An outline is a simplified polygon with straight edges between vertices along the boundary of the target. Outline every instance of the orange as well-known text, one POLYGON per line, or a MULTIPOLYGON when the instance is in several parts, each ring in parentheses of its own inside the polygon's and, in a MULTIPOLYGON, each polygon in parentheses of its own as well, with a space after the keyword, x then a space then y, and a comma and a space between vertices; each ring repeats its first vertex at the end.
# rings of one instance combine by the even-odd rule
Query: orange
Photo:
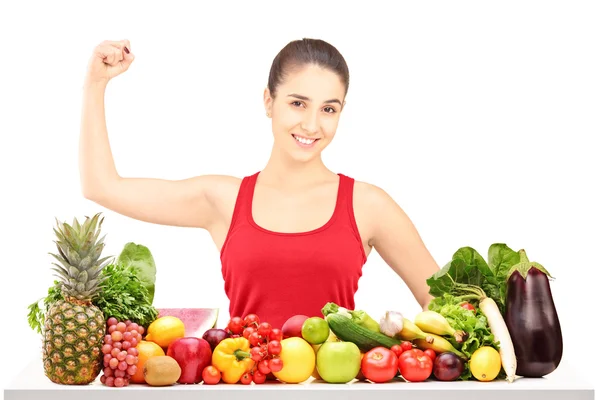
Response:
POLYGON ((145 364, 150 357, 159 356, 164 356, 165 354, 164 350, 157 344, 153 342, 142 340, 137 344, 136 348, 138 351, 138 362, 136 365, 136 372, 130 379, 130 383, 145 383, 144 372, 143 372, 145 364))
POLYGON ((149 325, 145 339, 147 341, 154 342, 164 349, 167 349, 170 344, 177 339, 185 337, 185 327, 182 320, 173 316, 164 316, 155 320, 149 325))

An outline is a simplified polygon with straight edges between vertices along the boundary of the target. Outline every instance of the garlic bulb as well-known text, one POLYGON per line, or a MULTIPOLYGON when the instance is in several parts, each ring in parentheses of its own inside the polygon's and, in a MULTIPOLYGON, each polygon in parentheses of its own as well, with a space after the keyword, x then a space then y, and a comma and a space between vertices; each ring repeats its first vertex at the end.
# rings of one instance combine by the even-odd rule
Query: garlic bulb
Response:
POLYGON ((380 332, 390 337, 394 337, 402 331, 403 327, 403 323, 404 319, 402 314, 400 312, 392 311, 386 311, 385 315, 380 319, 380 332))

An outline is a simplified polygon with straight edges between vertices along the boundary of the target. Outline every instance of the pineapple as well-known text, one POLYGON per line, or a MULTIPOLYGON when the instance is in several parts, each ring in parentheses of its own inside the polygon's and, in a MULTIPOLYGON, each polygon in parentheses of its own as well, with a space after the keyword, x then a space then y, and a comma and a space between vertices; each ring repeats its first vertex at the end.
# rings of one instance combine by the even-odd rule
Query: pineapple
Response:
POLYGON ((99 213, 92 218, 87 217, 81 226, 75 218, 72 226, 57 221, 57 229, 54 229, 58 254, 51 254, 60 264, 52 263, 59 279, 63 299, 51 304, 44 320, 43 345, 43 362, 45 374, 51 381, 59 384, 78 385, 91 383, 96 379, 102 369, 103 355, 101 350, 105 333, 106 323, 102 311, 91 302, 100 290, 104 277, 101 273, 103 268, 108 264, 107 258, 99 259, 104 246, 104 237, 98 239, 103 218, 99 220, 99 213))

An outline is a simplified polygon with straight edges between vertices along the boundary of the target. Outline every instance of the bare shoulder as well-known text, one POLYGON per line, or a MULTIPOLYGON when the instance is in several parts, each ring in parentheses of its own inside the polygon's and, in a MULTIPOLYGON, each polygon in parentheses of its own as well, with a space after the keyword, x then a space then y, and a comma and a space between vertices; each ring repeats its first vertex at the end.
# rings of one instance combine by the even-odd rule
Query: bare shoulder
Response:
POLYGON ((226 175, 205 175, 199 178, 202 178, 204 185, 207 189, 206 194, 207 199, 217 211, 224 206, 226 210, 230 204, 234 204, 242 182, 242 178, 226 175))
POLYGON ((353 196, 353 201, 355 216, 357 223, 368 241, 369 245, 373 246, 379 229, 382 225, 382 220, 390 218, 394 220, 407 220, 408 218, 402 209, 390 195, 382 188, 374 184, 362 181, 355 180, 353 196))

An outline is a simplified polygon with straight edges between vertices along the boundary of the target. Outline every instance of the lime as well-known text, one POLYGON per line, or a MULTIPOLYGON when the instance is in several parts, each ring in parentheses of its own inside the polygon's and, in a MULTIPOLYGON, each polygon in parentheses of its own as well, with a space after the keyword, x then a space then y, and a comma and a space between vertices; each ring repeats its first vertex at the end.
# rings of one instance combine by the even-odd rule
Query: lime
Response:
POLYGON ((311 344, 321 344, 325 342, 328 338, 330 334, 330 330, 327 321, 322 318, 318 317, 310 317, 303 323, 301 332, 304 340, 311 344))

